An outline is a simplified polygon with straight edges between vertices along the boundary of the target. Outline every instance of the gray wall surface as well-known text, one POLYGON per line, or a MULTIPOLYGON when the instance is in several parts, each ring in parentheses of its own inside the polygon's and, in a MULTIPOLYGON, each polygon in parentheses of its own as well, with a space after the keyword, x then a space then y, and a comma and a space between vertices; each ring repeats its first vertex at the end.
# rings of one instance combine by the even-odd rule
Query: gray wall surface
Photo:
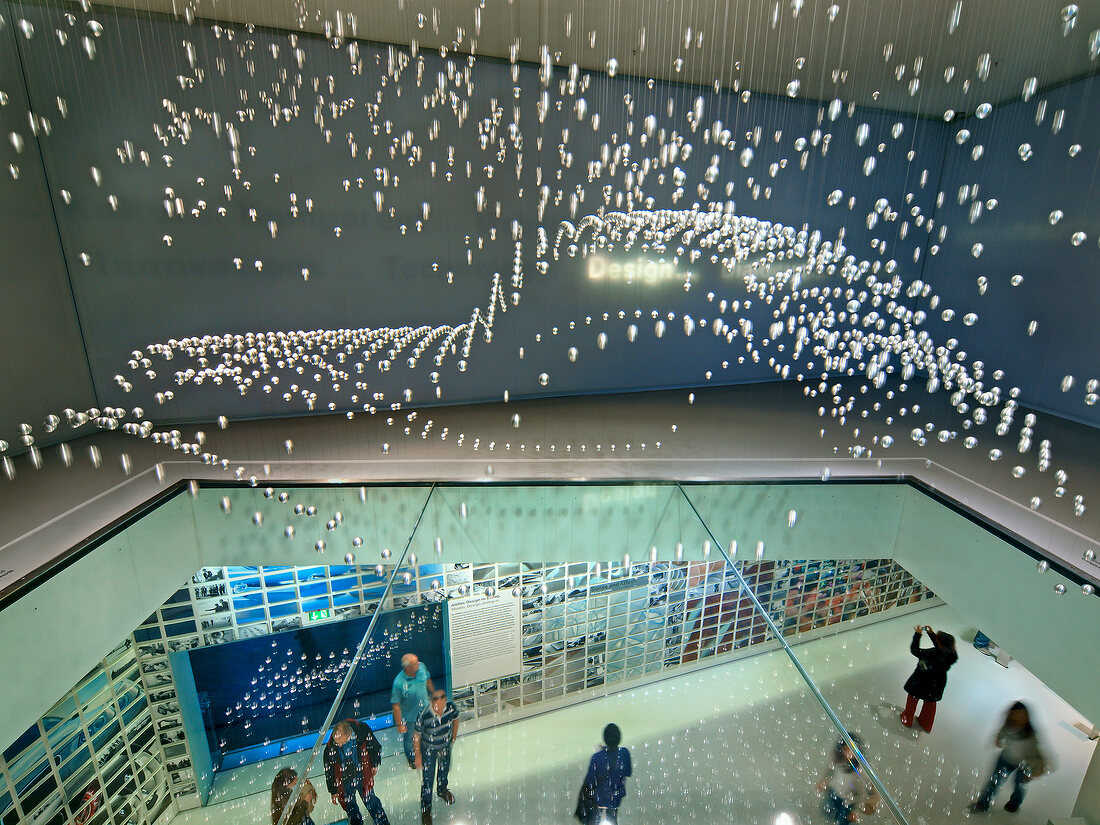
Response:
POLYGON ((1089 139, 1100 129, 1100 103, 1094 78, 1086 78, 995 109, 984 120, 973 116, 946 129, 944 170, 940 187, 947 197, 936 218, 950 229, 938 255, 927 259, 923 277, 941 293, 945 307, 955 308, 955 320, 945 324, 937 312, 929 312, 930 326, 940 340, 955 335, 970 355, 1006 372, 1005 384, 1020 387, 1022 402, 1095 426, 1100 423, 1100 404, 1086 402, 1089 381, 1100 379, 1100 351, 1093 332, 1100 296, 1095 275, 1100 267, 1100 200, 1097 196, 1096 155, 1089 139), (978 321, 969 328, 961 320, 969 311, 978 314, 978 321), (1064 377, 1073 376, 1074 385, 1063 392, 1064 377), (1025 144, 1032 152, 1025 162, 1020 153, 1025 144), (971 156, 980 146, 985 151, 977 162, 971 156), (1012 284, 1014 276, 1023 276, 1018 286, 1012 284), (960 190, 969 189, 960 205, 960 190))
MULTIPOLYGON (((65 256, 51 204, 51 188, 45 176, 40 141, 31 130, 28 101, 16 39, 18 35, 8 3, 0 5, 0 81, 0 91, 6 95, 6 105, 0 106, 0 197, 0 395, 0 437, 19 449, 17 425, 28 422, 39 439, 42 435, 41 421, 46 415, 70 406, 86 408, 97 404, 67 273, 65 256)), ((53 129, 61 119, 56 107, 34 106, 36 128, 44 129, 39 118, 46 118, 53 129)))

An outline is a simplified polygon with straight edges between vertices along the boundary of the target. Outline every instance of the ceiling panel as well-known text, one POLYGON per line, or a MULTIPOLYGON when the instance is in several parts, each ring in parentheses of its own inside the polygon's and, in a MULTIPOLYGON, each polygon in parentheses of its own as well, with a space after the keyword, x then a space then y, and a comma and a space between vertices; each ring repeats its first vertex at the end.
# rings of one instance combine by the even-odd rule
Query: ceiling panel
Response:
POLYGON ((984 100, 996 104, 1018 96, 1025 80, 1036 75, 1043 88, 1096 70, 1089 52, 1089 35, 1100 26, 1100 6, 1051 0, 930 0, 926 2, 883 3, 872 0, 808 3, 798 0, 698 0, 688 3, 663 0, 425 0, 323 0, 309 4, 263 0, 142 0, 111 5, 212 21, 225 21, 407 45, 416 40, 424 49, 444 48, 507 59, 513 52, 521 61, 542 62, 544 43, 554 64, 604 72, 612 58, 619 73, 665 81, 750 90, 755 93, 785 95, 792 81, 798 81, 801 97, 827 101, 837 97, 860 104, 940 118, 947 109, 970 113, 984 100), (979 72, 979 61, 989 54, 988 72, 979 72), (1067 30, 1064 14, 1074 23, 1067 30))

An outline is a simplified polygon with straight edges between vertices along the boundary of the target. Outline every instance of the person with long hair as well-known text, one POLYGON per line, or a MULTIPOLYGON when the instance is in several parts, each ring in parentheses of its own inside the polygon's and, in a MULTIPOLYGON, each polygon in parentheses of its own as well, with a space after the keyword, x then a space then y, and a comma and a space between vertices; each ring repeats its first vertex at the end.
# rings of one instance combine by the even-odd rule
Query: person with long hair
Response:
MULTIPOLYGON (((279 825, 281 819, 299 778, 297 772, 291 768, 283 768, 276 775, 271 788, 271 817, 272 825, 279 825)), ((317 800, 317 793, 310 781, 305 779, 304 784, 284 825, 314 825, 311 814, 317 800)))
POLYGON ((620 746, 621 732, 617 725, 611 722, 604 728, 603 735, 604 746, 591 757, 584 783, 591 799, 587 814, 587 825, 616 825, 618 809, 626 792, 624 780, 632 775, 632 766, 629 750, 620 746))
POLYGON ((1011 774, 1015 773, 1014 788, 1009 800, 1004 806, 1006 811, 1013 812, 1018 810, 1025 796, 1027 783, 1048 770, 1047 761, 1039 746, 1038 736, 1032 724, 1027 706, 1017 701, 1007 711, 1004 722, 995 736, 994 743, 996 747, 1002 748, 989 779, 979 797, 968 809, 973 812, 984 812, 988 810, 999 787, 1011 774))
POLYGON ((900 716, 902 723, 908 727, 912 726, 918 702, 922 700, 923 706, 916 720, 920 727, 927 732, 931 732, 935 717, 937 704, 942 698, 947 680, 947 672, 958 659, 954 637, 945 631, 935 631, 929 626, 916 626, 910 648, 911 652, 918 660, 917 667, 903 686, 908 695, 905 708, 900 716), (921 648, 922 632, 926 632, 933 643, 932 648, 921 648))

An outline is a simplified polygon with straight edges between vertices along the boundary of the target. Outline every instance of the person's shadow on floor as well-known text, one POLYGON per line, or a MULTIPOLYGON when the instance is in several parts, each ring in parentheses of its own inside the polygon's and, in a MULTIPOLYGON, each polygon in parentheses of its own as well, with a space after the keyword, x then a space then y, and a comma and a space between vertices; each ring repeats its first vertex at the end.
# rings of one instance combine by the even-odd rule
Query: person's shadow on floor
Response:
POLYGON ((880 727, 888 734, 914 741, 919 740, 920 732, 916 727, 908 728, 901 723, 900 716, 902 707, 886 702, 868 705, 880 727))

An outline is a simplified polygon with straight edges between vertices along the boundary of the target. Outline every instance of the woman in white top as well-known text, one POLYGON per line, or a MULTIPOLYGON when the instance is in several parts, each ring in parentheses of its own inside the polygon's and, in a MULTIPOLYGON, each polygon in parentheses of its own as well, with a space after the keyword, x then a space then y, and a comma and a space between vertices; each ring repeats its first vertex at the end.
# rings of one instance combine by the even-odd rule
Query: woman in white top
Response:
POLYGON ((1047 770, 1047 762, 1040 749, 1036 732, 1031 723, 1028 709, 1022 702, 1016 702, 1008 710, 1003 724, 995 737, 995 745, 1003 749, 999 755, 987 784, 978 799, 969 807, 974 813, 987 811, 998 788, 1015 771, 1014 791, 1005 806, 1005 811, 1014 812, 1020 807, 1026 792, 1026 783, 1047 770))

